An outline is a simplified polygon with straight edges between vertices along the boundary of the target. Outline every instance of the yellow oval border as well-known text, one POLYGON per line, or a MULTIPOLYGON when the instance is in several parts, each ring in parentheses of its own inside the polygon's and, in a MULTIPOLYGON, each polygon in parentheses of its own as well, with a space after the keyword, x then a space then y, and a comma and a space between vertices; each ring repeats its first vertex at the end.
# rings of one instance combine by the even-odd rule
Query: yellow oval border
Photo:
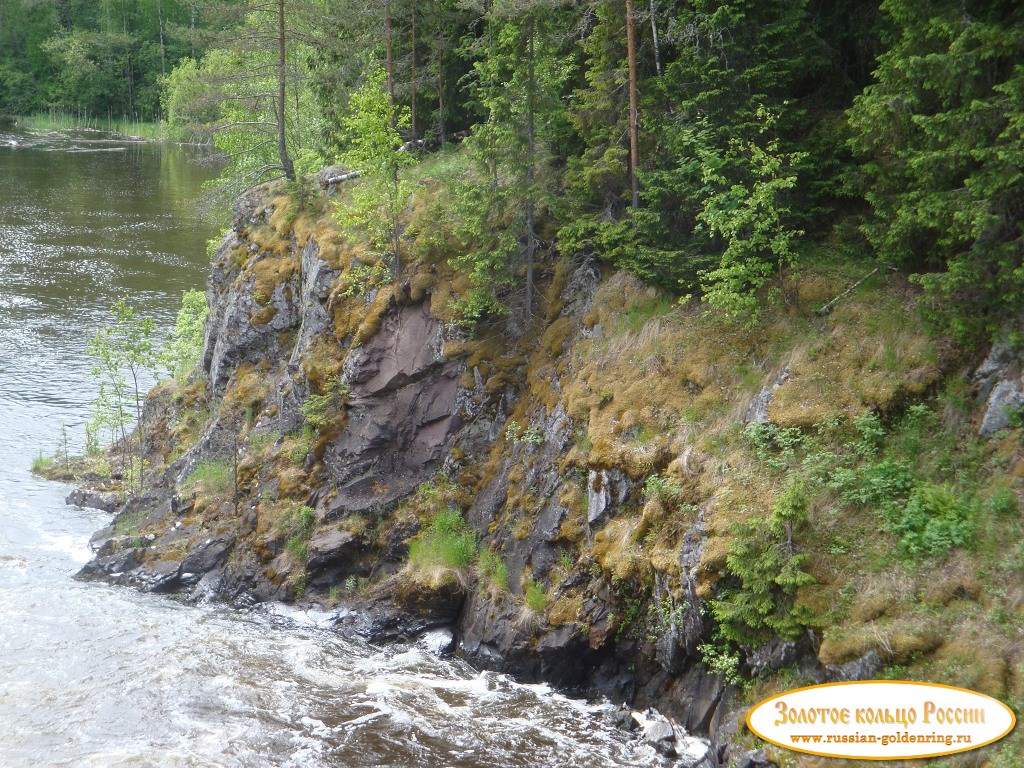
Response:
POLYGON ((825 757, 851 760, 892 761, 919 759, 952 755, 975 750, 994 743, 1005 737, 1015 728, 1017 721, 1016 715, 1011 708, 994 697, 969 689, 950 685, 917 681, 891 680, 862 680, 820 684, 791 689, 762 700, 750 708, 745 719, 748 730, 764 741, 791 751, 825 757), (798 748, 774 740, 765 736, 752 727, 750 721, 751 714, 763 705, 787 695, 807 690, 866 684, 886 684, 909 685, 954 690, 967 693, 990 700, 1007 711, 1011 719, 1010 726, 999 735, 985 742, 958 749, 915 755, 883 756, 879 757, 855 756, 798 748))

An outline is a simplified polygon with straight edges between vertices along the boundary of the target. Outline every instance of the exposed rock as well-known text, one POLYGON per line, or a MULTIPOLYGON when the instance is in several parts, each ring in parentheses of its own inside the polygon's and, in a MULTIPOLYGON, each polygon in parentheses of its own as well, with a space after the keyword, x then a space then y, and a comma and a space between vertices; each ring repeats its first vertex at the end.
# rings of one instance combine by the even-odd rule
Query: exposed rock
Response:
POLYGON ((66 499, 66 504, 82 507, 92 508, 111 513, 115 512, 124 504, 125 498, 121 493, 99 491, 80 488, 75 488, 66 499))
POLYGON ((454 436, 464 422, 457 406, 458 379, 465 366, 461 361, 449 361, 442 355, 443 326, 429 314, 429 300, 415 305, 390 307, 377 334, 368 342, 348 355, 343 374, 349 385, 348 422, 339 436, 331 442, 324 459, 338 490, 330 511, 335 514, 379 508, 405 496, 434 473, 452 446, 454 436))
POLYGON ((873 679, 883 666, 882 658, 874 649, 861 657, 840 665, 826 665, 825 670, 826 679, 830 682, 840 682, 866 680, 873 679))
POLYGON ((748 408, 745 417, 745 423, 764 423, 768 421, 768 409, 773 399, 775 391, 788 380, 791 372, 790 367, 786 366, 771 382, 761 389, 748 408))
POLYGON ((417 645, 432 654, 440 656, 448 654, 454 651, 456 644, 455 637, 451 628, 439 628, 427 631, 418 640, 417 645))
POLYGON ((626 473, 618 469, 593 469, 589 471, 588 482, 588 524, 593 525, 599 521, 611 507, 621 505, 625 500, 631 488, 631 484, 626 473))
POLYGON ((1014 413, 1024 408, 1024 364, 1019 353, 1015 351, 1008 342, 1002 341, 993 345, 988 356, 976 370, 972 381, 976 396, 987 404, 979 432, 983 436, 989 436, 1009 426, 1014 413))

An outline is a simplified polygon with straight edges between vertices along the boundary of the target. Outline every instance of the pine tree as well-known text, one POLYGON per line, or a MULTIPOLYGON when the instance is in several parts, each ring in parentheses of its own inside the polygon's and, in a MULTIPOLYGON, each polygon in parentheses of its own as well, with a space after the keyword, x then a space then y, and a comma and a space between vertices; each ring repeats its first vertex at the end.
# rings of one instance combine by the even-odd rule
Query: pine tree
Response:
POLYGON ((863 229, 882 260, 917 272, 916 280, 926 289, 931 317, 966 338, 1024 307, 1024 249, 1022 245, 1024 182, 1020 160, 1024 152, 1024 9, 1016 2, 968 4, 948 1, 923 4, 909 0, 886 0, 882 6, 891 23, 888 48, 879 60, 874 84, 867 88, 850 111, 853 145, 862 157, 866 196, 875 214, 863 229))

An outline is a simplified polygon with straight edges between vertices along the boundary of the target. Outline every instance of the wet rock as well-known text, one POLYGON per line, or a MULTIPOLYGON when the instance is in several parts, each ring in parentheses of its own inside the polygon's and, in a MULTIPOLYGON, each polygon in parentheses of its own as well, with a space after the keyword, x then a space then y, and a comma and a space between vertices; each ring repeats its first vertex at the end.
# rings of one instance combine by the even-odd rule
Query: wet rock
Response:
POLYGON ((763 387, 748 407, 745 418, 745 423, 764 423, 768 421, 768 409, 773 399, 775 391, 789 379, 791 370, 787 365, 775 378, 772 382, 763 387))
POLYGON ((114 492, 107 492, 82 488, 77 488, 70 493, 66 500, 66 504, 84 508, 90 508, 112 513, 116 512, 124 503, 124 495, 114 492))
POLYGON ((458 379, 465 364, 448 360, 442 355, 443 327, 430 315, 429 300, 419 304, 390 307, 377 334, 363 346, 349 354, 344 367, 344 379, 349 383, 348 420, 341 434, 329 444, 324 460, 338 490, 329 510, 332 516, 381 508, 405 496, 434 473, 450 449, 464 419, 457 407, 458 379))
POLYGON ((181 563, 180 569, 182 573, 202 575, 217 569, 227 558, 234 544, 233 539, 223 538, 208 539, 198 547, 190 550, 181 563))
POLYGON ((418 637, 428 630, 451 626, 459 613, 465 598, 460 586, 453 582, 433 587, 426 586, 400 575, 392 578, 378 587, 374 594, 356 606, 356 610, 343 620, 343 625, 350 628, 371 642, 409 641, 418 637))
POLYGON ((441 656, 449 654, 453 652, 456 646, 455 636, 450 628, 446 627, 427 631, 417 640, 417 645, 433 655, 441 656))
POLYGON ((777 764, 769 759, 763 750, 745 751, 735 751, 730 749, 728 755, 727 768, 777 768, 777 764))
POLYGON ((620 506, 625 500, 631 488, 631 484, 627 476, 622 470, 616 469, 607 470, 603 469, 596 470, 591 469, 588 476, 588 524, 593 525, 604 517, 609 508, 620 506))

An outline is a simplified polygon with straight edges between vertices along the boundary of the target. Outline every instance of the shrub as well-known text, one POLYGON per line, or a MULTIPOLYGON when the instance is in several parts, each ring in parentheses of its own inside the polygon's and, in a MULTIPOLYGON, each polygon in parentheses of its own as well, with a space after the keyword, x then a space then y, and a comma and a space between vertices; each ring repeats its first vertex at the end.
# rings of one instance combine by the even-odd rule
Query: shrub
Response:
POLYGON ((307 545, 315 527, 315 510, 308 506, 295 506, 288 512, 280 522, 280 527, 286 536, 285 550, 296 562, 305 562, 307 555, 307 545))
POLYGON ((741 645, 758 643, 776 635, 789 639, 799 636, 804 624, 802 618, 793 611, 793 597, 799 587, 815 583, 815 579, 803 570, 809 558, 807 554, 797 553, 794 544, 794 535, 807 522, 810 503, 803 480, 796 477, 778 498, 771 513, 765 518, 756 518, 737 526, 734 530, 736 537, 727 556, 727 565, 733 585, 723 590, 717 599, 712 601, 712 610, 723 638, 741 645))
POLYGON ((890 504, 885 508, 883 514, 890 529, 900 537, 900 551, 912 559, 945 553, 952 548, 969 544, 973 536, 974 523, 972 506, 956 496, 948 485, 924 485, 914 490, 906 505, 890 504))
POLYGON ((477 556, 477 543, 474 533, 467 530, 461 514, 457 509, 449 509, 439 513, 428 528, 423 531, 410 543, 409 554, 409 567, 415 572, 427 577, 431 583, 439 583, 452 572, 460 571, 473 563, 477 556))

